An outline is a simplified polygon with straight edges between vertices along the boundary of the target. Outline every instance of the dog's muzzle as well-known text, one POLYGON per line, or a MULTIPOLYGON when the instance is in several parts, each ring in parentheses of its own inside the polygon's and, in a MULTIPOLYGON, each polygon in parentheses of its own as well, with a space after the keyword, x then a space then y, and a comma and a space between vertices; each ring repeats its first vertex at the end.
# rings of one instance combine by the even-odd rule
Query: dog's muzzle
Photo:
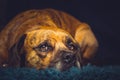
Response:
POLYGON ((77 67, 79 66, 77 65, 81 66, 79 64, 81 63, 78 64, 79 61, 77 59, 78 55, 77 57, 77 53, 75 53, 67 51, 61 51, 60 50, 59 55, 57 55, 55 59, 51 62, 50 67, 53 67, 61 71, 67 70, 72 67, 74 66, 77 67))
POLYGON ((71 64, 75 62, 76 61, 76 57, 75 54, 74 54, 70 52, 63 52, 62 59, 63 63, 67 64, 71 64))

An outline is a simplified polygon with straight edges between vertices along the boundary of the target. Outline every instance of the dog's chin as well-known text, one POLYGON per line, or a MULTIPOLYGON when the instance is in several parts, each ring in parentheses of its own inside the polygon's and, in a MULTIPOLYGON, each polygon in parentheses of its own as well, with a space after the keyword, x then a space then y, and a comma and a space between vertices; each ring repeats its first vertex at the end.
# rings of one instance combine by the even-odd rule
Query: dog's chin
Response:
POLYGON ((52 66, 50 66, 50 68, 54 68, 59 71, 64 71, 68 70, 72 67, 76 67, 80 69, 81 67, 79 62, 77 60, 75 63, 71 63, 69 64, 63 63, 60 61, 56 63, 52 66))

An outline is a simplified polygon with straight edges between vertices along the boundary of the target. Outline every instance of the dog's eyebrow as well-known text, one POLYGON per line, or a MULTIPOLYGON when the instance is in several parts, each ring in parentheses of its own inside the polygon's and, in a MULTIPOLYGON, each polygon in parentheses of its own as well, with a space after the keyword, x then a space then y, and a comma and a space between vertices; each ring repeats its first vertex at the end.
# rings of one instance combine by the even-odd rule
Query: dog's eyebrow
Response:
POLYGON ((51 45, 49 41, 49 40, 43 40, 45 41, 38 43, 40 44, 35 47, 36 48, 42 45, 43 44, 48 44, 50 47, 51 45))
POLYGON ((68 36, 65 38, 65 42, 66 44, 69 40, 69 42, 73 42, 73 40, 69 37, 68 36))
POLYGON ((67 45, 72 42, 73 45, 77 47, 79 45, 77 43, 73 41, 70 37, 67 36, 65 42, 66 46, 67 45))
POLYGON ((49 44, 49 40, 45 40, 42 42, 38 44, 42 45, 40 44, 45 44, 45 43, 49 44))

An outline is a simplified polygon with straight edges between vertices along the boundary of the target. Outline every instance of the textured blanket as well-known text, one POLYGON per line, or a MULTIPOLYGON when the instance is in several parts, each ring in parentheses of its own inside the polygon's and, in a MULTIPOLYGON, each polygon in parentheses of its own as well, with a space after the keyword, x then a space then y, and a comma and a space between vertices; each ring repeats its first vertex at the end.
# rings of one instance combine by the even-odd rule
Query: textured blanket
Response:
POLYGON ((29 68, 6 68, 8 69, 2 68, 0 70, 0 80, 120 80, 120 66, 111 66, 97 67, 89 65, 84 67, 81 70, 74 67, 73 66, 70 70, 61 72, 51 68, 51 69, 42 70, 38 70, 29 68))

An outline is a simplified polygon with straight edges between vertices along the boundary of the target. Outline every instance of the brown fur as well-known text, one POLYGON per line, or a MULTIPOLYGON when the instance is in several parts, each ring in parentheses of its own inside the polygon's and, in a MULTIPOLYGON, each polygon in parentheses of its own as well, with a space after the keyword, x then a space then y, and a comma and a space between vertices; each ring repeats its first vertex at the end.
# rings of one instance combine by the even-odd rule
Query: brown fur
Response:
MULTIPOLYGON (((82 54, 82 58, 86 59, 90 59, 94 56, 98 46, 98 43, 92 31, 89 26, 85 23, 81 22, 68 14, 61 11, 59 11, 51 9, 46 9, 44 10, 30 10, 22 13, 18 15, 12 20, 6 26, 0 33, 0 65, 2 65, 8 62, 9 64, 9 59, 11 48, 13 48, 13 51, 16 52, 13 47, 16 47, 16 45, 20 40, 20 38, 24 35, 26 35, 23 46, 24 46, 23 50, 19 50, 19 53, 20 55, 24 53, 28 53, 30 54, 26 54, 26 59, 29 61, 30 58, 34 56, 35 58, 35 60, 31 60, 30 64, 35 66, 34 67, 39 69, 48 67, 50 63, 53 58, 57 53, 53 55, 50 53, 53 53, 53 52, 49 52, 46 57, 42 60, 39 60, 40 58, 39 59, 37 55, 36 57, 36 53, 33 49, 33 47, 38 46, 40 42, 47 38, 50 39, 51 39, 51 44, 55 46, 54 54, 59 48, 66 48, 66 46, 61 42, 65 39, 65 35, 67 35, 71 37, 74 42, 79 44, 82 54), (40 65, 34 65, 34 64, 36 60, 38 60, 42 63, 43 67, 40 67, 40 65), (46 35, 46 37, 43 37, 43 35, 46 35), (53 41, 54 40, 56 41, 53 41)), ((18 46, 20 45, 19 49, 21 49, 22 43, 17 45, 18 46)), ((44 54, 45 53, 41 54, 44 55, 44 54)), ((16 57, 17 56, 13 57, 16 58, 16 57)), ((13 62, 12 66, 14 64, 13 62)), ((19 62, 14 62, 17 63, 19 62)), ((17 52, 16 54, 18 54, 17 52)))

